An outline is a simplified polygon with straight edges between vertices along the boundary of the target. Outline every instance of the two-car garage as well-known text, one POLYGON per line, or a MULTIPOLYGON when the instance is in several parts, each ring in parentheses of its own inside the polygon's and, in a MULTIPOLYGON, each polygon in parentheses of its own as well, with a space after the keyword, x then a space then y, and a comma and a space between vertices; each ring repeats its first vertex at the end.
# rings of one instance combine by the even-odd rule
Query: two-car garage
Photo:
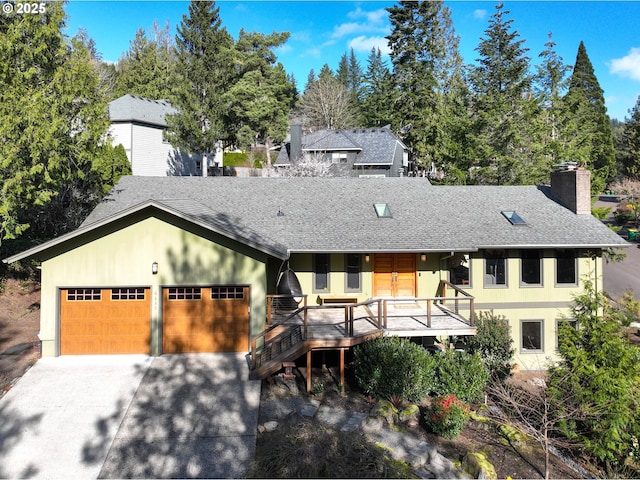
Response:
MULTIPOLYGON (((136 353, 149 354, 151 342, 151 289, 147 287, 115 287, 111 288, 70 288, 60 289, 60 355, 88 354, 115 354, 136 353)), ((249 286, 225 286, 162 287, 162 312, 161 319, 162 353, 238 352, 247 351, 249 334, 249 286)))

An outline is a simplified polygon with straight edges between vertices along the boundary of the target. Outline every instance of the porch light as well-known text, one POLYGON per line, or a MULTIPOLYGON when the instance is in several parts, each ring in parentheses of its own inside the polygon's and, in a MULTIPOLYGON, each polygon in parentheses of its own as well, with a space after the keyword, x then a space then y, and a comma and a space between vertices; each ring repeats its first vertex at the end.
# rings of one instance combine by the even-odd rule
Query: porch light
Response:
POLYGON ((364 258, 365 262, 365 263, 369 263, 370 261, 370 257, 367 253, 364 258))
POLYGON ((152 274, 155 275, 158 273, 158 263, 154 261, 152 264, 152 274))
POLYGON ((427 258, 427 255, 423 253, 423 254, 420 255, 420 260, 423 262, 425 262, 427 258))

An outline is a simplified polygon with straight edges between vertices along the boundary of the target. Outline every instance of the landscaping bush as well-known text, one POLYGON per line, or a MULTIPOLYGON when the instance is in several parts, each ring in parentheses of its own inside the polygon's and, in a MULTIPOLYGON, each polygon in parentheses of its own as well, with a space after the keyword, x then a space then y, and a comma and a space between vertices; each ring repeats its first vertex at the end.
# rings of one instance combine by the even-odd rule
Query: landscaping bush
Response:
POLYGON ((428 395, 434 388, 434 370, 436 357, 429 354, 424 348, 405 339, 397 337, 381 337, 372 341, 357 346, 354 350, 354 370, 358 386, 367 394, 380 399, 388 399, 395 397, 414 402, 420 401, 428 395))
POLYGON ((437 396, 454 395, 466 402, 471 403, 481 401, 489 379, 489 373, 485 366, 483 361, 478 353, 471 353, 447 350, 444 355, 433 356, 436 360, 435 371, 435 382, 433 391, 437 396))
POLYGON ((430 406, 426 412, 424 418, 429 429, 434 433, 445 438, 452 439, 458 436, 465 426, 469 416, 470 407, 463 402, 454 395, 448 395, 433 399, 430 406))
POLYGON ((492 310, 478 313, 475 320, 477 334, 468 338, 469 353, 478 353, 482 359, 492 379, 502 381, 509 377, 513 366, 512 361, 515 352, 508 322, 504 316, 500 315, 495 315, 492 310))

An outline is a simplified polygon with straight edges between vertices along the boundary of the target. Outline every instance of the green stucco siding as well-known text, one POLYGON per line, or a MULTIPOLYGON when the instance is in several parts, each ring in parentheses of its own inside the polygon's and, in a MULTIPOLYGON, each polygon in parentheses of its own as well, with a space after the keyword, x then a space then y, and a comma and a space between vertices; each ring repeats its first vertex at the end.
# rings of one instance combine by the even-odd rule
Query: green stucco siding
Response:
POLYGON ((76 245, 42 262, 41 338, 44 357, 58 354, 59 308, 58 289, 70 287, 111 287, 115 286, 142 287, 151 287, 151 354, 160 354, 161 288, 167 286, 243 285, 250 286, 250 336, 262 332, 266 315, 266 255, 243 245, 194 226, 154 217, 147 217, 135 222, 128 222, 119 228, 112 228, 103 236, 88 242, 75 241, 76 245), (151 274, 153 262, 158 262, 158 275, 151 274))

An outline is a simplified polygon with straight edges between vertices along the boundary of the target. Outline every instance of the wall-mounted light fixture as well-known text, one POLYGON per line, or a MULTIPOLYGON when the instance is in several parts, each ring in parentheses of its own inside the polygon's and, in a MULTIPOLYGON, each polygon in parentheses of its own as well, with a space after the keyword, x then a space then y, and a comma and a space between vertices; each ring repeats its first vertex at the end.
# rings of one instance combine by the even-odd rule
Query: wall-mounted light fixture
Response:
POLYGON ((155 275, 158 273, 158 263, 154 261, 152 264, 152 274, 155 275))
POLYGON ((427 255, 423 253, 423 254, 420 255, 420 260, 423 262, 425 262, 427 258, 427 255))
POLYGON ((370 261, 370 255, 368 254, 366 254, 364 258, 365 262, 365 263, 369 263, 370 261))

